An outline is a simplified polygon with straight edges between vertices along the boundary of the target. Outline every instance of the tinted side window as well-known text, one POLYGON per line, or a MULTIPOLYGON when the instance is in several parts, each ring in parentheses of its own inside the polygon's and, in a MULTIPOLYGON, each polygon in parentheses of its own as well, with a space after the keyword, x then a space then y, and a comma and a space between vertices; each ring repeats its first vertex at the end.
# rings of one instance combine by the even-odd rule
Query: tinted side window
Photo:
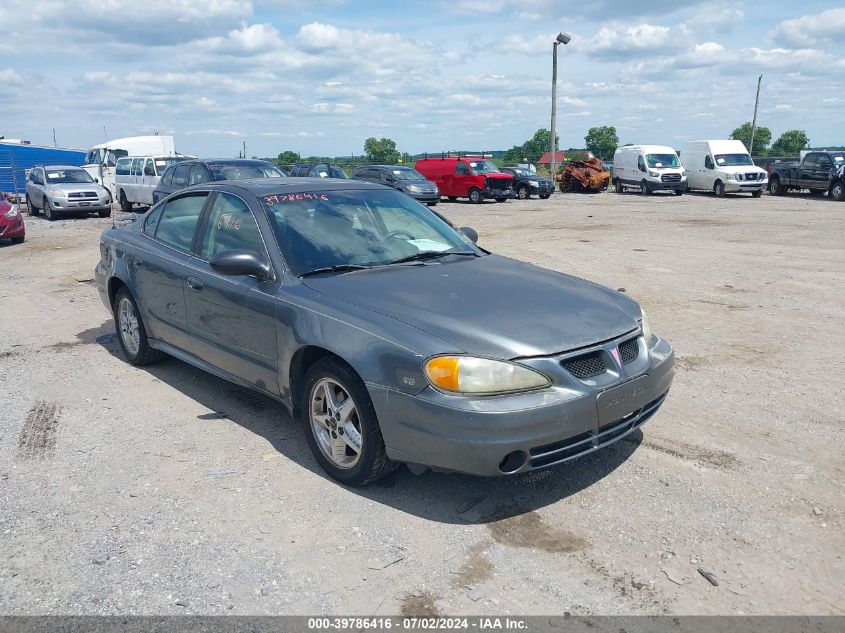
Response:
POLYGON ((174 170, 171 181, 174 188, 182 188, 187 186, 189 166, 187 165, 178 165, 174 170))
POLYGON ((141 174, 141 170, 143 159, 132 159, 131 175, 136 176, 141 174))
POLYGON ((807 154, 802 165, 806 168, 813 169, 817 167, 818 163, 817 154, 807 154))
POLYGON ((189 251, 193 241, 194 232, 204 204, 206 200, 207 194, 203 193, 196 195, 189 195, 167 202, 162 211, 155 232, 156 238, 181 250, 189 251))
POLYGON ((643 157, 641 156, 642 155, 638 156, 638 167, 640 171, 644 172, 646 171, 645 164, 643 157))
POLYGON ((119 159, 116 166, 116 175, 121 175, 125 176, 130 174, 131 161, 124 159, 119 159))
POLYGON ((460 162, 456 164, 455 175, 470 175, 470 171, 468 167, 465 163, 460 162))
POLYGON ((705 156, 705 160, 704 162, 705 168, 712 169, 713 167, 713 162, 709 154, 705 156))
POLYGON ((208 175, 203 165, 195 164, 190 168, 189 185, 192 185, 209 181, 208 175))
POLYGON ((155 170, 153 165, 153 161, 150 159, 146 159, 144 166, 144 176, 155 176, 155 170))
POLYGON ((243 249, 264 253, 264 248, 258 227, 252 213, 246 203, 238 197, 227 193, 220 193, 217 198, 209 213, 205 231, 198 251, 201 258, 208 259, 226 250, 243 249))

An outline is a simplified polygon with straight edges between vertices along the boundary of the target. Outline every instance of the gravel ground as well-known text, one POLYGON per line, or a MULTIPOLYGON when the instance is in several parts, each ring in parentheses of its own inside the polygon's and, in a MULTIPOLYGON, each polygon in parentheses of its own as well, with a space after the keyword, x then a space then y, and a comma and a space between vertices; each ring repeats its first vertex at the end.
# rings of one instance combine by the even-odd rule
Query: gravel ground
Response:
POLYGON ((28 239, 22 246, 0 245, 0 388, 0 614, 564 614, 845 614, 843 419, 842 397, 845 254, 841 243, 845 205, 822 199, 623 195, 604 193, 500 204, 441 204, 436 208, 457 224, 476 227, 483 247, 623 289, 646 306, 655 330, 676 346, 676 381, 664 408, 633 437, 586 459, 533 475, 497 480, 442 474, 413 475, 403 468, 374 487, 350 491, 325 478, 309 452, 300 429, 276 403, 173 360, 141 369, 125 364, 111 335, 115 330, 92 282, 99 233, 110 221, 81 217, 54 222, 27 217, 28 239))

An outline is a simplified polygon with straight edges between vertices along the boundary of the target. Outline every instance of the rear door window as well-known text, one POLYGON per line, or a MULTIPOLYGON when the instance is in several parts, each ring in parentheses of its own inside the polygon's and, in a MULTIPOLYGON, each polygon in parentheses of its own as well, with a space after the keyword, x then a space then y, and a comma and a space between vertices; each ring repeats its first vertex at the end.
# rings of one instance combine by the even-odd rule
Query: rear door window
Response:
POLYGON ((203 165, 199 164, 195 164, 190 168, 189 185, 192 185, 209 181, 208 173, 203 165))
POLYGON ((187 165, 178 165, 173 172, 172 181, 172 187, 178 189, 187 186, 189 166, 187 165))
POLYGON ((205 192, 197 194, 183 196, 165 203, 155 229, 155 238, 180 250, 190 251, 193 241, 195 230, 208 194, 205 192))

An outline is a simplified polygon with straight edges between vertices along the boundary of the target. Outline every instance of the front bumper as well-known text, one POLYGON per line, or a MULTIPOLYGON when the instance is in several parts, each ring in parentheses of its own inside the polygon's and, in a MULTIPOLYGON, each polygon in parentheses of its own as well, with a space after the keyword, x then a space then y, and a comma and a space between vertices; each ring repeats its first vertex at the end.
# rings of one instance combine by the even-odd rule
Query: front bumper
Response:
POLYGON ((50 201, 54 209, 58 210, 79 211, 95 212, 107 210, 111 208, 111 200, 105 200, 100 199, 94 200, 70 200, 66 198, 51 198, 50 201))
POLYGON ((687 187, 687 179, 682 179, 681 181, 671 182, 659 182, 649 183, 650 188, 654 191, 676 191, 678 190, 685 191, 687 187))
POLYGON ((13 218, 0 217, 0 239, 5 238, 10 238, 25 237, 25 226, 23 217, 19 214, 13 218))
POLYGON ((725 192, 750 192, 767 190, 768 186, 768 179, 760 181, 739 181, 727 180, 725 183, 725 192))
POLYGON ((438 191, 417 193, 408 191, 404 192, 414 199, 420 202, 427 203, 435 202, 439 202, 440 198, 440 194, 438 191))
MULTIPOLYGON (((567 385, 554 378, 552 387, 540 391, 486 398, 471 398, 445 394, 428 387, 416 396, 373 385, 367 385, 379 419, 388 455, 395 460, 451 471, 490 476, 519 473, 549 467, 595 451, 616 441, 632 432, 652 416, 664 401, 674 375, 674 354, 668 343, 660 339, 648 350, 641 338, 641 355, 630 375, 621 369, 618 376, 600 388, 569 376, 567 385)), ((556 357, 525 362, 537 368, 560 369, 560 359, 556 357)))
POLYGON ((497 189, 485 188, 482 193, 484 199, 501 199, 511 197, 514 193, 512 189, 497 189))

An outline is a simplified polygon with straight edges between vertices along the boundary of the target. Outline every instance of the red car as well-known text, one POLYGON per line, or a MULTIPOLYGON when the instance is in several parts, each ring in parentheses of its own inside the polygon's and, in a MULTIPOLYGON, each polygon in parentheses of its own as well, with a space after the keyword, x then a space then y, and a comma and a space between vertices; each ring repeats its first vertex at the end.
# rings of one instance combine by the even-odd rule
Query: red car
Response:
POLYGON ((22 243, 25 238, 25 227, 23 217, 16 207, 10 203, 5 194, 0 192, 0 239, 11 239, 12 243, 22 243))
POLYGON ((423 158, 416 162, 415 169, 427 179, 437 184, 440 194, 448 197, 451 202, 459 197, 466 197, 473 203, 479 203, 486 199, 492 198, 499 202, 505 202, 512 192, 512 176, 502 172, 490 161, 482 157, 464 156, 445 156, 437 158, 423 158))

